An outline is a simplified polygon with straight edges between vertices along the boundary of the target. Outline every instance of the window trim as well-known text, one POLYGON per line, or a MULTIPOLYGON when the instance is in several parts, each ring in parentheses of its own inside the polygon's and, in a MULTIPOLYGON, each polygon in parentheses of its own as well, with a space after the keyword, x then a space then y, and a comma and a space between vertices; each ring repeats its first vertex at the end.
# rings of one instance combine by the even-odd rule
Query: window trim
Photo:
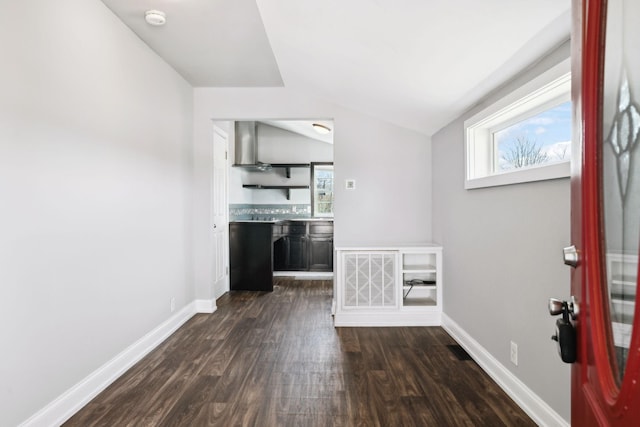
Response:
MULTIPOLYGON (((310 190, 311 212, 311 216, 315 218, 334 218, 333 206, 334 202, 332 202, 332 210, 331 214, 318 214, 316 211, 315 194, 316 190, 315 185, 315 166, 333 166, 333 162, 312 162, 310 165, 310 190)), ((334 177, 333 189, 334 201, 335 199, 335 179, 334 177)))
POLYGON ((520 121, 544 111, 545 106, 549 108, 571 100, 571 66, 570 59, 566 59, 471 117, 464 122, 465 142, 464 158, 465 166, 465 176, 464 189, 471 189, 514 184, 551 179, 565 178, 570 176, 570 160, 527 168, 495 172, 495 147, 493 132, 510 126, 520 121))

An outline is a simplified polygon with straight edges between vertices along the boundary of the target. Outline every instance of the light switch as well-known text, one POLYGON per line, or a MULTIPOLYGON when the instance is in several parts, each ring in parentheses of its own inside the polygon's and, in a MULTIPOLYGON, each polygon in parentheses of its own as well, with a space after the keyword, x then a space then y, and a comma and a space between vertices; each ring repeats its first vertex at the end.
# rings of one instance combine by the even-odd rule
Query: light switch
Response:
POLYGON ((345 181, 345 188, 348 190, 355 190, 356 184, 354 179, 348 179, 346 180, 345 181))

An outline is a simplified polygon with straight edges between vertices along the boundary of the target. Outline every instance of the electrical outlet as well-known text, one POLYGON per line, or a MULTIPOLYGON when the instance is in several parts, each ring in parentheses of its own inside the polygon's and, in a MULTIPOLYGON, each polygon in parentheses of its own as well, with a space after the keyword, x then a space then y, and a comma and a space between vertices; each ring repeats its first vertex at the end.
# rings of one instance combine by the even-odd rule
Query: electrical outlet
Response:
POLYGON ((518 364, 518 346, 515 342, 511 341, 510 344, 510 359, 513 364, 517 366, 518 364))
POLYGON ((172 297, 170 300, 170 311, 173 312, 174 312, 175 308, 175 298, 172 297))

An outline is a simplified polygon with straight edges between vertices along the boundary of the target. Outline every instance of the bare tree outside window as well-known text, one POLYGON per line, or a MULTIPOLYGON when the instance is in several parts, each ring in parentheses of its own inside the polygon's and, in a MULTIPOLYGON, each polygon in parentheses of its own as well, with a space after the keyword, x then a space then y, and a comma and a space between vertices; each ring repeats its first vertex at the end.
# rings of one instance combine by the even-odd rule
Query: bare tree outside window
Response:
POLYGON ((499 158, 499 168, 504 171, 554 163, 570 160, 571 154, 571 141, 560 142, 549 145, 538 144, 535 140, 525 135, 521 135, 510 141, 504 141, 500 143, 499 158))
POLYGON ((570 140, 568 143, 561 146, 556 146, 553 151, 553 153, 556 159, 560 161, 570 160, 571 158, 571 152, 570 147, 571 149, 570 140))
POLYGON ((505 170, 522 168, 547 163, 550 159, 550 155, 544 150, 542 145, 538 145, 535 140, 531 139, 526 136, 518 136, 513 143, 508 146, 505 150, 501 152, 501 159, 504 161, 501 165, 501 169, 505 170))

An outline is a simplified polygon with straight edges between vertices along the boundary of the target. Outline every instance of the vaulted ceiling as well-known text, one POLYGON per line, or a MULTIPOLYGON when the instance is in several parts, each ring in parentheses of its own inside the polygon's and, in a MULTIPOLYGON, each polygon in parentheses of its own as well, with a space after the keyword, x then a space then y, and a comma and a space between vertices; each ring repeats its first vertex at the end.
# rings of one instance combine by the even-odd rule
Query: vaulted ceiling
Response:
POLYGON ((551 49, 569 38, 571 0, 198 0, 102 0, 116 15, 194 87, 267 87, 282 86, 430 135, 463 112, 481 98, 551 49), (150 9, 165 11, 167 22, 163 27, 152 27, 144 22, 144 12, 150 9))

